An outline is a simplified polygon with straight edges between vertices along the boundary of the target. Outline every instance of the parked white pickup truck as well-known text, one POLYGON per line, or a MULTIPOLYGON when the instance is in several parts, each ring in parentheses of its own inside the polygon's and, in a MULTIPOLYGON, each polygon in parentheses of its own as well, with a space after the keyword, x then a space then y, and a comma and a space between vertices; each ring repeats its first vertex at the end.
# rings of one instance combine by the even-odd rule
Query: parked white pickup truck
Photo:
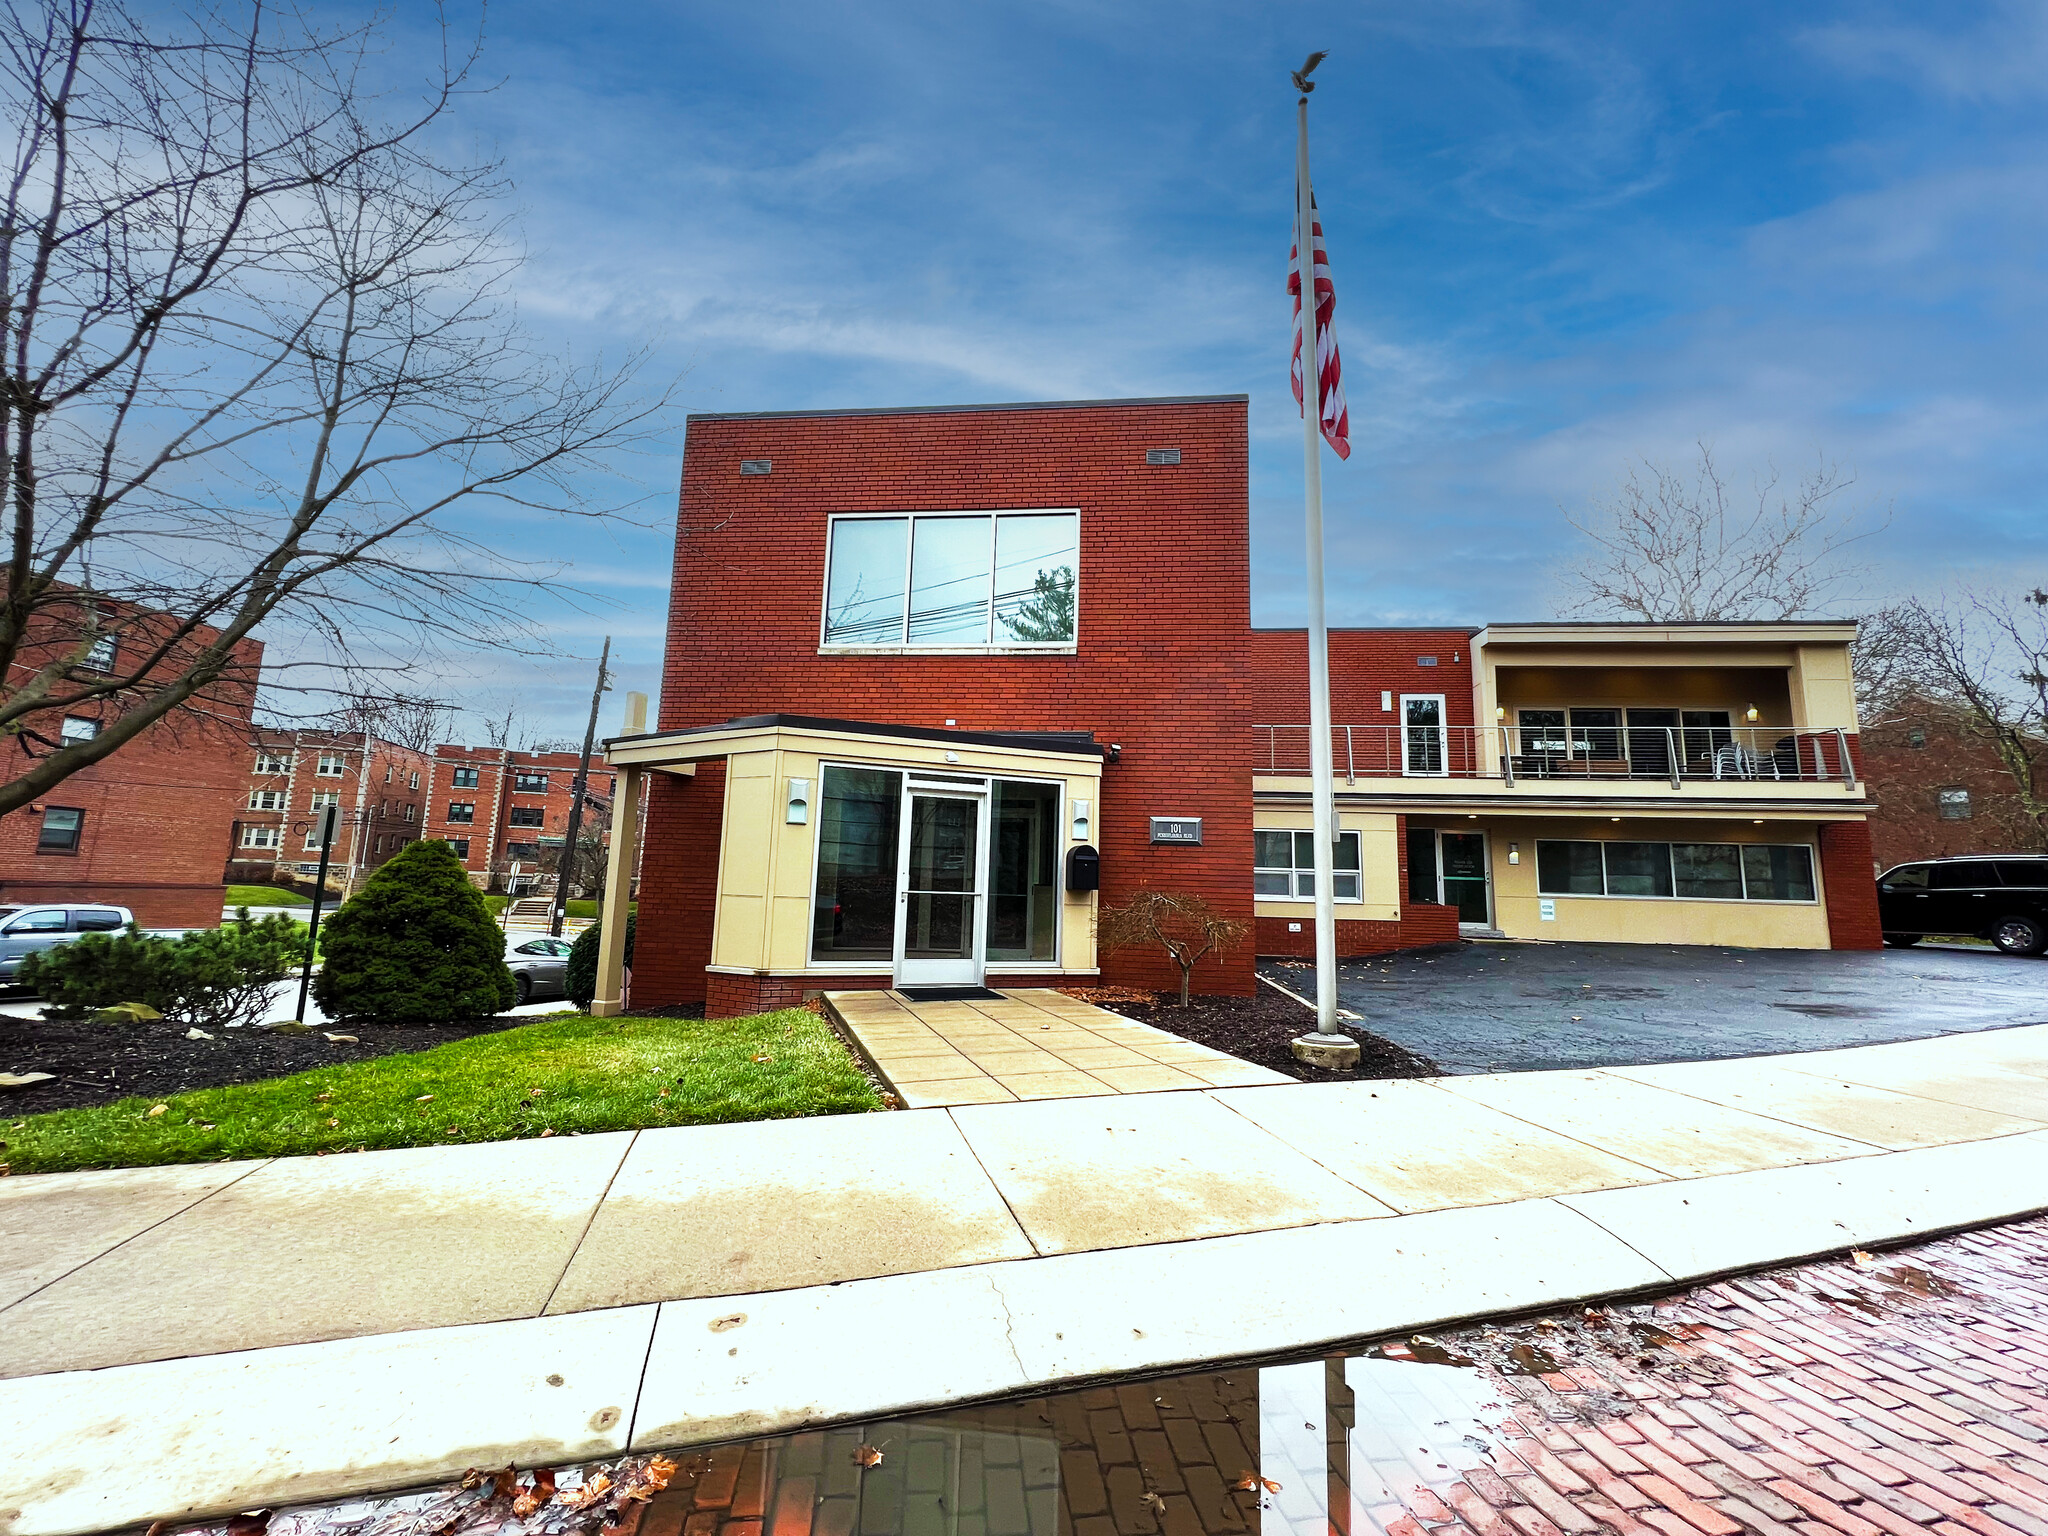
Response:
POLYGON ((77 939, 85 933, 122 930, 134 919, 131 911, 125 907, 97 904, 48 903, 40 904, 0 905, 0 984, 11 984, 26 955, 77 939))

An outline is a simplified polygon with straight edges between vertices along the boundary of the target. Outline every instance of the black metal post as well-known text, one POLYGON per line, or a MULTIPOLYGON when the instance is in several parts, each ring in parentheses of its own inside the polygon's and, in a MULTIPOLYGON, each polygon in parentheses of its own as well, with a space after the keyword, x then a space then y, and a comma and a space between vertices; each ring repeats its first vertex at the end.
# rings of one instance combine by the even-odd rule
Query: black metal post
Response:
POLYGON ((316 950, 321 903, 325 895, 325 882, 328 872, 333 836, 338 819, 338 806, 326 806, 320 813, 320 855, 316 880, 316 891, 309 923, 308 947, 302 967, 302 974, 294 1019, 303 1024, 308 998, 311 968, 316 950))

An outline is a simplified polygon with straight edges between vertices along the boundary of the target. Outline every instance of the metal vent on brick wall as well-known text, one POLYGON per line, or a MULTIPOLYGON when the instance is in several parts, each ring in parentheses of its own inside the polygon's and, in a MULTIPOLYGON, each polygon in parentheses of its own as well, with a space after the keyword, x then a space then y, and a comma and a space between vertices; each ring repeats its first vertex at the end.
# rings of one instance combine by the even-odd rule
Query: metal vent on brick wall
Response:
POLYGON ((747 459, 741 461, 740 469, 741 475, 768 475, 772 473, 772 461, 767 459, 747 459))
POLYGON ((1178 466, 1181 462, 1181 450, 1176 448, 1146 450, 1146 461, 1149 466, 1178 466))

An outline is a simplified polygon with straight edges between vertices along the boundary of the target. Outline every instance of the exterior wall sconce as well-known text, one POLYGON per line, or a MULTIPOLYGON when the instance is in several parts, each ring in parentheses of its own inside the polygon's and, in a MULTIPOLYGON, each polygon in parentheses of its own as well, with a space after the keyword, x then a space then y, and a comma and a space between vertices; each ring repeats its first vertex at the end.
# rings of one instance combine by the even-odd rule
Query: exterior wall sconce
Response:
POLYGON ((1519 844, 1515 842, 1509 842, 1508 861, 1510 865, 1519 865, 1519 844))
POLYGON ((810 779, 793 777, 788 780, 785 819, 786 824, 801 825, 808 823, 808 812, 811 793, 811 783, 810 779))
POLYGON ((1748 704, 1745 709, 1744 716, 1746 721, 1750 723, 1756 723, 1760 717, 1758 707, 1753 704, 1748 704))
POLYGON ((1390 690, 1382 690, 1380 697, 1380 707, 1383 712, 1393 712, 1393 697, 1390 690))
POLYGON ((1620 817, 1610 817, 1610 821, 1614 823, 1618 823, 1623 819, 1620 817))
POLYGON ((1504 722, 1506 718, 1506 711, 1504 706, 1497 706, 1494 712, 1497 722, 1504 722))
POLYGON ((1090 802, 1085 799, 1072 799, 1070 803, 1071 837, 1074 842, 1087 842, 1090 834, 1090 802))

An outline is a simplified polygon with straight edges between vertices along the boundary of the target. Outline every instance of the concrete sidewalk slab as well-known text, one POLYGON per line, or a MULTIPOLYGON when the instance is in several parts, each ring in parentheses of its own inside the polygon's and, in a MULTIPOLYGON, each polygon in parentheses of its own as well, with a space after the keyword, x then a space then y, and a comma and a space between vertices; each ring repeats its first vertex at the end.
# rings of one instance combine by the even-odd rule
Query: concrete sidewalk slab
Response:
POLYGON ((1609 1069, 1613 1074, 1659 1088, 1895 1150, 1995 1137, 2048 1127, 2044 1121, 1968 1107, 1923 1097, 1783 1068, 1766 1058, 1609 1069))
POLYGON ((1983 1110, 2048 1121, 2048 1079, 1965 1056, 1930 1055, 1916 1042, 1904 1047, 1861 1048, 1787 1060, 1787 1070, 1826 1075, 1846 1081, 1983 1110))
POLYGON ((1711 1178, 1561 1197, 1559 1202, 1579 1211, 1681 1280, 1840 1251, 1853 1245, 1882 1243, 2048 1209, 2048 1131, 1987 1141, 1913 1150, 1839 1162, 1757 1170, 1711 1178))
POLYGON ((1449 1093, 1432 1084, 1404 1079, 1239 1090, 1217 1095, 1220 1102, 1399 1212, 1485 1204, 1663 1180, 1658 1171, 1449 1093))
POLYGON ((1871 1145, 1708 1103, 1603 1072, 1537 1072, 1433 1080, 1444 1089, 1656 1169, 1674 1178, 1695 1178, 1742 1170, 1865 1155, 1875 1150, 1871 1145))
POLYGON ((1126 1246, 1390 1214, 1392 1210, 1200 1092, 1067 1100, 956 1109, 953 1117, 1040 1254, 1126 1246))
POLYGON ((550 1465, 617 1454, 625 1448, 656 1312, 648 1307, 567 1318, 531 1319, 39 1377, 0 1385, 0 1442, 10 1474, 0 1486, 0 1528, 14 1536, 91 1531, 410 1486, 454 1476, 469 1466, 550 1465), (17 1474, 33 1468, 32 1489, 17 1474))
POLYGON ((838 1116, 641 1132, 548 1308, 558 1313, 660 1300, 759 1291, 1029 1256, 1033 1250, 953 1121, 941 1110, 886 1115, 838 1116))
POLYGON ((616 1134, 278 1159, 8 1309, 0 1333, 0 1376, 16 1376, 537 1315, 561 1277, 634 1134, 616 1134))
POLYGON ((9 1307, 80 1266, 106 1253, 263 1166, 261 1160, 228 1163, 85 1171, 27 1179, 0 1179, 0 1308, 9 1307))

